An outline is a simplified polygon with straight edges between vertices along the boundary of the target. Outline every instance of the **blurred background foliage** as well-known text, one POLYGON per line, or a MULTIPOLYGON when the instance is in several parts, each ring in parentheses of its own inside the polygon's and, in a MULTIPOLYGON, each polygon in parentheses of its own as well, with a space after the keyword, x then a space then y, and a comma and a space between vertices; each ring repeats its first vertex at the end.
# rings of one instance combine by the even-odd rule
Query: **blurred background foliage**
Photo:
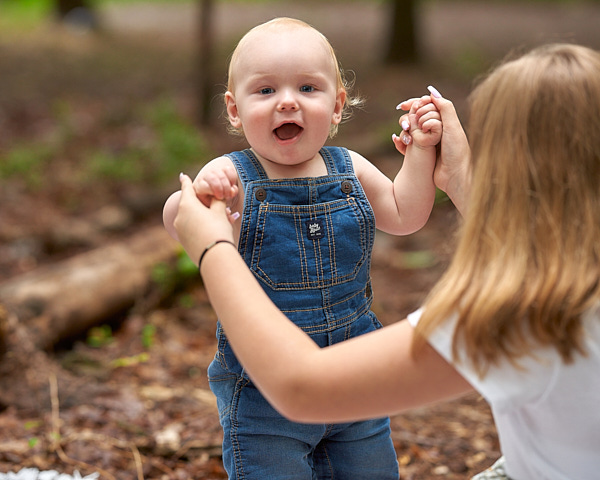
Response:
MULTIPOLYGON (((426 14, 438 9, 468 12, 475 3, 464 0, 307 0, 300 2, 251 0, 0 0, 0 183, 31 192, 48 190, 48 178, 61 185, 60 193, 50 188, 49 193, 69 204, 91 186, 111 192, 137 185, 151 187, 171 184, 179 171, 197 172, 203 162, 230 145, 220 140, 224 127, 221 104, 227 59, 239 36, 250 26, 252 6, 262 5, 266 11, 297 13, 300 5, 312 18, 304 18, 333 37, 361 28, 361 18, 351 15, 361 5, 369 5, 370 11, 385 12, 378 32, 369 32, 370 38, 347 44, 332 38, 343 65, 350 65, 361 91, 376 89, 378 96, 370 95, 367 112, 356 112, 359 119, 369 115, 369 132, 364 131, 361 119, 346 131, 352 139, 376 136, 376 144, 388 144, 398 114, 379 102, 389 102, 399 78, 418 74, 444 82, 461 83, 467 92, 472 82, 510 48, 510 35, 519 34, 518 18, 514 18, 515 26, 506 30, 506 43, 497 42, 489 48, 460 30, 451 39, 458 47, 435 56, 436 29, 426 14), (158 16, 180 5, 192 18, 181 28, 192 32, 177 39, 134 28, 131 19, 154 5, 158 16), (226 19, 231 34, 223 35, 224 21, 215 11, 223 5, 229 5, 229 12, 241 12, 226 19), (107 26, 126 25, 117 32, 107 26)), ((490 0, 484 2, 490 10, 489 25, 471 24, 475 30, 493 30, 495 5, 527 5, 539 10, 560 6, 557 15, 583 4, 598 4, 599 0, 490 0)))

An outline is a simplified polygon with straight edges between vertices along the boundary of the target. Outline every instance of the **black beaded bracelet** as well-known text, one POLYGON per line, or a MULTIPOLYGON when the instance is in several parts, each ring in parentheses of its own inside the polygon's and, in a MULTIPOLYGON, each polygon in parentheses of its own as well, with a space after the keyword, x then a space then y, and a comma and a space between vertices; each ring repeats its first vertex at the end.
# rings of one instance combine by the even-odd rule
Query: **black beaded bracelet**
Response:
POLYGON ((228 240, 217 240, 208 245, 204 250, 201 255, 199 259, 198 265, 198 269, 200 269, 201 264, 204 257, 207 252, 216 245, 220 243, 227 243, 232 245, 237 248, 234 243, 228 240))

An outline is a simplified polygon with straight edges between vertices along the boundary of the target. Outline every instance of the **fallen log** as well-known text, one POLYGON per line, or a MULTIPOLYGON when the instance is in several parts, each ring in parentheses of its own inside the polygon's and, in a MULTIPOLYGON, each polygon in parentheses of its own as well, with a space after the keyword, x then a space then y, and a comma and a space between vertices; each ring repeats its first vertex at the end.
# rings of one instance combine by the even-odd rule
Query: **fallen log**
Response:
POLYGON ((78 255, 58 263, 42 267, 0 284, 0 304, 17 317, 20 325, 26 329, 32 346, 37 349, 46 349, 64 338, 80 334, 103 320, 127 309, 145 294, 151 281, 152 268, 159 263, 168 261, 176 256, 177 244, 168 235, 161 225, 147 228, 125 240, 78 255))

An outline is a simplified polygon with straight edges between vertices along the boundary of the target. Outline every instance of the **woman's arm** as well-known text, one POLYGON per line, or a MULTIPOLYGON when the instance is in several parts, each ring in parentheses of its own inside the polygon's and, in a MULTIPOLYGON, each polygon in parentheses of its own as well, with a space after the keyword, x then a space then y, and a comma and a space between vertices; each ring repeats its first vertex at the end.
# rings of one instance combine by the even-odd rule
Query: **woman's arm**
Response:
MULTIPOLYGON (((411 354, 413 328, 405 321, 322 350, 303 332, 285 317, 266 295, 233 246, 219 242, 207 252, 200 267, 205 287, 236 355, 265 397, 284 415, 296 421, 313 422, 339 422, 381 416, 428 403, 452 397, 471 390, 469 384, 440 356, 428 346, 414 358, 411 354)), ((175 224, 181 243, 192 258, 199 258, 206 246, 217 240, 233 240, 232 230, 227 219, 224 202, 214 200, 208 209, 196 197, 188 177, 183 176, 181 201, 175 224)))

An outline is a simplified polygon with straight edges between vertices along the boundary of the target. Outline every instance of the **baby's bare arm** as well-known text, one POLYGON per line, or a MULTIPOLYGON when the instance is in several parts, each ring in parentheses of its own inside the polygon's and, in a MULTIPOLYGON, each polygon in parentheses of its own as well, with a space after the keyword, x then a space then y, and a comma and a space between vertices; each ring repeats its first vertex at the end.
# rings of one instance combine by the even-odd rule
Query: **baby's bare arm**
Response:
POLYGON ((378 229, 395 235, 405 235, 415 232, 424 226, 432 210, 435 198, 435 186, 433 180, 436 158, 436 145, 440 142, 442 127, 439 114, 428 95, 411 104, 407 126, 412 140, 408 145, 399 137, 394 135, 393 140, 397 147, 405 156, 403 163, 393 182, 362 157, 356 156, 355 169, 375 213, 378 229))
POLYGON ((413 162, 405 163, 393 181, 380 171, 365 158, 354 152, 352 154, 355 171, 367 196, 375 214, 377 228, 387 233, 398 235, 407 235, 416 231, 423 227, 429 217, 435 197, 435 187, 433 183, 433 171, 435 163, 435 147, 426 147, 432 151, 426 155, 433 162, 425 162, 421 165, 416 157, 413 162))

